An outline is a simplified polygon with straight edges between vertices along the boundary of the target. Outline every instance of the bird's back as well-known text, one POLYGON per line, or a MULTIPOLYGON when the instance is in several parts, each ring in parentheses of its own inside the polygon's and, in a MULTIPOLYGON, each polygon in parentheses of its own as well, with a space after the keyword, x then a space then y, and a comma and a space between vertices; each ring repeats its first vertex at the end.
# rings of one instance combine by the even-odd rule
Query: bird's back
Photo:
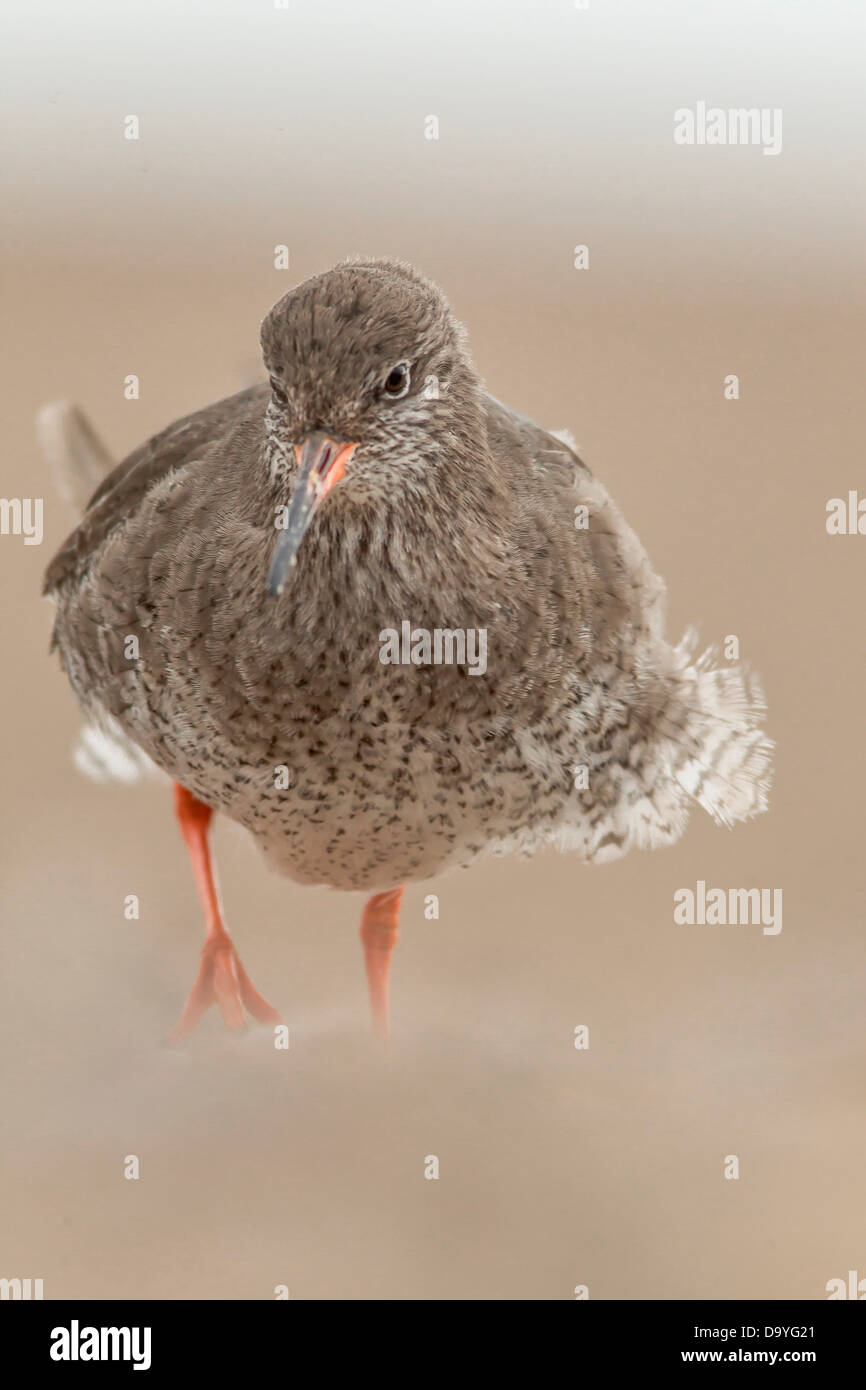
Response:
POLYGON ((79 579, 110 532, 132 515, 151 489, 170 473, 218 446, 236 429, 244 426, 262 429, 268 393, 266 385, 254 385, 179 419, 141 444, 105 476, 88 501, 84 517, 50 562, 44 577, 44 593, 51 593, 79 579))

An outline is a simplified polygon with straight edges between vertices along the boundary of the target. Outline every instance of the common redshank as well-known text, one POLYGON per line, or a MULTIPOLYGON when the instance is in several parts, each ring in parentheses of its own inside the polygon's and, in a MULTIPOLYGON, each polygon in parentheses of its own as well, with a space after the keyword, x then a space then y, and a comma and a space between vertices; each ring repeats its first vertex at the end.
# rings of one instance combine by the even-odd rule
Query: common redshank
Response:
MULTIPOLYGON (((760 728, 765 706, 758 683, 742 668, 697 655, 691 637, 671 646, 664 637, 664 591, 636 535, 569 444, 487 394, 469 356, 465 336, 440 289, 405 263, 354 259, 287 292, 264 319, 261 336, 267 381, 182 418, 139 448, 98 483, 80 523, 48 567, 44 586, 58 604, 52 642, 89 720, 110 740, 142 750, 176 782, 175 806, 204 909, 207 933, 197 978, 174 1034, 185 1036, 214 1001, 231 1028, 279 1019, 243 969, 222 917, 208 843, 212 812, 221 811, 250 830, 272 868, 300 882, 368 892, 361 929, 374 1025, 387 1034, 389 967, 403 885, 493 854, 555 846, 595 863, 677 840, 695 802, 726 825, 766 809, 772 746, 760 728)), ((79 414, 70 408, 53 418, 71 473, 91 480, 105 453, 79 414)))

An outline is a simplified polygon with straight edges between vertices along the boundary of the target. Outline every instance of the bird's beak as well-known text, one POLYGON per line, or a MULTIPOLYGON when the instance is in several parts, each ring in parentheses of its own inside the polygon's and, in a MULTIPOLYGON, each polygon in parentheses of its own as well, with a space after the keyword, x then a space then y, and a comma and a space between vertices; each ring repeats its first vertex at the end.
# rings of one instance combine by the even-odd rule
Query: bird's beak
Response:
POLYGON ((282 592, 290 569, 295 565, 299 547, 315 513, 330 490, 343 477, 347 463, 357 446, 354 442, 337 441, 323 432, 314 432, 294 445, 299 467, 299 471, 290 503, 286 527, 281 531, 273 553, 267 585, 269 595, 275 596, 282 592))

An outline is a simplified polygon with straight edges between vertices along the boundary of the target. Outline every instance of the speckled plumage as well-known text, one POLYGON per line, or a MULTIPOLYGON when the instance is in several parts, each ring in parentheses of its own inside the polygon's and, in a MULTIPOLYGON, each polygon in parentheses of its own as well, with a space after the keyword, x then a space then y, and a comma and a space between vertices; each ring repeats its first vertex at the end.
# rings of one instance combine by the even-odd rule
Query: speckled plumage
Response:
POLYGON ((771 746, 759 728, 763 697, 743 669, 694 658, 689 641, 673 647, 664 638, 663 588, 632 529, 569 446, 486 394, 467 353, 464 337, 439 290, 408 267, 388 262, 351 262, 299 286, 276 305, 263 324, 263 355, 274 386, 256 386, 177 422, 136 451, 100 484, 78 528, 47 569, 46 586, 58 602, 53 641, 87 716, 132 740, 175 780, 252 831, 272 867, 303 882, 377 891, 497 852, 554 844, 596 861, 676 840, 695 801, 727 824, 765 809, 771 746), (314 429, 359 442, 344 477, 320 505, 281 595, 265 591, 278 509, 288 502, 298 469, 291 443, 314 429), (415 628, 487 629, 487 672, 474 677, 462 666, 381 665, 379 632, 405 620, 415 628), (411 363, 411 392, 399 401, 385 399, 380 382, 398 360, 411 363), (587 768, 588 788, 575 788, 575 768, 587 768), (574 525, 580 505, 588 507, 588 529, 574 525), (278 767, 288 769, 288 788, 275 786, 278 767), (138 637, 138 659, 126 655, 129 636, 138 637))

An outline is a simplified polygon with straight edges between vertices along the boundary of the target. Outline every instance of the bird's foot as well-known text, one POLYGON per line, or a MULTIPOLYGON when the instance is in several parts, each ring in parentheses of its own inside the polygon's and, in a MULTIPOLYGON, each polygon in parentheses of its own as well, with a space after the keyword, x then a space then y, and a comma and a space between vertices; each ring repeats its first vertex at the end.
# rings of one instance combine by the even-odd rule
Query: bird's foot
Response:
POLYGON ((231 939, 225 932, 208 937, 202 950, 198 974, 178 1022, 169 1035, 169 1040, 173 1042, 182 1040, 191 1034, 210 1005, 217 1004, 229 1029, 239 1031, 246 1027, 246 1012, 261 1024, 279 1024, 282 1020, 277 1012, 254 987, 238 955, 231 939))

